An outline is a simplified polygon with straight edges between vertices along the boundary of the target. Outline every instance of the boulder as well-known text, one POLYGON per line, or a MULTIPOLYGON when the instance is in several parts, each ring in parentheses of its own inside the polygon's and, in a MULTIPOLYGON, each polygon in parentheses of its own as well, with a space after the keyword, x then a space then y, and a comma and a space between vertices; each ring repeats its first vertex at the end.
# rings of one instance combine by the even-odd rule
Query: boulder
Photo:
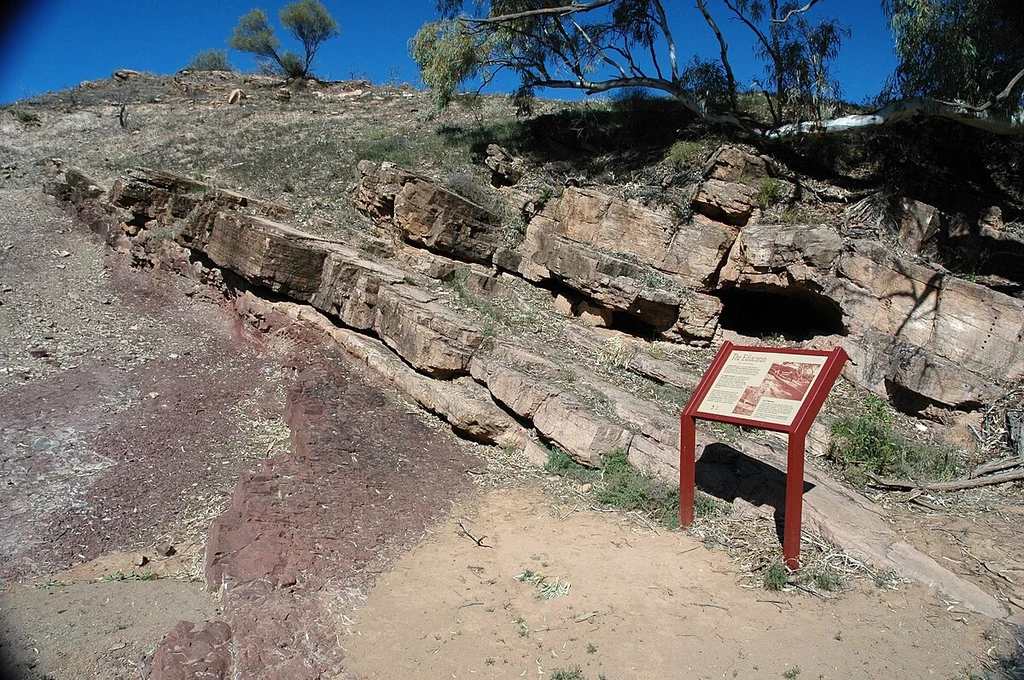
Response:
POLYGON ((704 178, 720 180, 727 182, 740 182, 745 178, 766 176, 768 169, 768 163, 765 157, 756 155, 740 147, 733 145, 722 145, 710 156, 704 167, 704 178))
POLYGON ((276 293, 308 303, 318 291, 328 250, 322 240, 292 227, 265 218, 217 209, 214 204, 186 222, 174 238, 181 245, 203 253, 216 265, 233 271, 255 285, 262 286, 276 293))
POLYGON ((550 200, 541 212, 532 219, 529 226, 530 230, 552 234, 597 249, 626 255, 639 262, 655 266, 662 261, 677 229, 670 212, 652 210, 632 201, 623 201, 590 188, 566 187, 560 198, 550 200))
POLYGON ((512 186, 518 184, 524 174, 525 170, 523 162, 513 156, 505 149, 495 144, 489 144, 486 150, 487 156, 484 163, 492 170, 491 183, 495 186, 512 186))
POLYGON ((384 287, 402 282, 406 276, 400 269, 363 258, 356 251, 334 245, 328 252, 323 263, 319 287, 310 301, 315 308, 339 320, 350 327, 364 331, 372 329, 376 321, 376 311, 379 291, 384 287))
POLYGON ((729 224, 741 226, 746 224, 751 218, 756 201, 757 191, 748 185, 737 182, 729 182, 717 179, 708 179, 703 183, 692 201, 692 207, 694 211, 716 220, 729 224))
POLYGON ((837 279, 828 294, 841 305, 845 316, 853 320, 859 328, 870 327, 903 343, 921 348, 982 378, 982 382, 1015 381, 1024 376, 1024 301, 950 275, 947 271, 895 255, 878 242, 857 240, 837 261, 837 279))
POLYGON ((772 286, 784 288, 797 286, 817 290, 824 288, 823 280, 830 274, 833 265, 843 249, 844 239, 828 227, 778 225, 749 225, 740 230, 719 277, 719 285, 730 284, 737 286, 772 286))
POLYGON ((394 217, 394 207, 395 199, 405 182, 417 177, 415 174, 404 170, 389 162, 379 164, 363 159, 356 165, 359 178, 353 194, 353 204, 357 209, 375 219, 383 221, 392 221, 394 217))
POLYGON ((910 253, 921 253, 939 235, 943 227, 941 214, 936 207, 905 197, 895 199, 893 207, 897 230, 897 238, 900 245, 910 253))
POLYGON ((500 217, 488 210, 442 188, 435 183, 419 179, 413 179, 405 182, 395 199, 395 222, 409 242, 465 261, 489 264, 496 248, 502 242, 500 217))

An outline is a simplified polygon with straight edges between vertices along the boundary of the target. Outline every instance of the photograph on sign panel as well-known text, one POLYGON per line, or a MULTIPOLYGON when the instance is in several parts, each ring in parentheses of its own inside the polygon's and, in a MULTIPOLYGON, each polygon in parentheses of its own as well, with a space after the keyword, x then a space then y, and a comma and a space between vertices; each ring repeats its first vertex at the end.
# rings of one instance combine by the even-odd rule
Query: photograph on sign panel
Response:
POLYGON ((773 362, 761 383, 747 387, 742 393, 733 413, 737 415, 749 416, 753 415, 762 398, 766 397, 796 402, 795 407, 802 401, 821 367, 820 363, 791 362, 773 362))

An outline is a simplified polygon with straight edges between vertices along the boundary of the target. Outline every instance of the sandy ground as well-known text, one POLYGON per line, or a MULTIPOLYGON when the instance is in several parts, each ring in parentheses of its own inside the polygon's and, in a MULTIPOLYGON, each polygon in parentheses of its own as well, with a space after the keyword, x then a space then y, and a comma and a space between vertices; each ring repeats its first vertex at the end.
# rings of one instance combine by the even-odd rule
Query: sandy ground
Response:
POLYGON ((900 582, 881 589, 868 579, 851 582, 846 592, 825 601, 800 591, 773 592, 743 584, 738 569, 721 550, 711 550, 686 533, 653 531, 620 514, 572 509, 531 488, 489 491, 476 501, 456 508, 451 518, 379 580, 343 642, 351 676, 361 678, 545 678, 580 667, 582 677, 598 679, 766 677, 849 678, 965 678, 980 672, 988 651, 998 652, 999 625, 940 601, 920 586, 900 582), (569 584, 568 593, 548 599, 536 584, 516 577, 529 571, 542 573, 550 583, 569 584), (482 548, 461 532, 459 518, 474 536, 487 535, 482 548))

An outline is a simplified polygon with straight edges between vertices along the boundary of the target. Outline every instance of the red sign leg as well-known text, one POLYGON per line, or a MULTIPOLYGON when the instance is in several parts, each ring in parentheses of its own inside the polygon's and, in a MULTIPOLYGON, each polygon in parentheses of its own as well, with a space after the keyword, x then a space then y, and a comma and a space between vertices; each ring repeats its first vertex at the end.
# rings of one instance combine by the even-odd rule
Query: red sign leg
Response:
POLYGON ((695 418, 682 414, 680 432, 680 455, 679 472, 680 476, 679 513, 680 527, 686 527, 691 526, 694 520, 695 496, 695 460, 696 454, 695 435, 695 418))
POLYGON ((804 436, 791 433, 789 437, 787 467, 786 496, 783 553, 786 566, 794 570, 799 568, 802 510, 802 501, 804 482, 804 461, 805 445, 804 436))

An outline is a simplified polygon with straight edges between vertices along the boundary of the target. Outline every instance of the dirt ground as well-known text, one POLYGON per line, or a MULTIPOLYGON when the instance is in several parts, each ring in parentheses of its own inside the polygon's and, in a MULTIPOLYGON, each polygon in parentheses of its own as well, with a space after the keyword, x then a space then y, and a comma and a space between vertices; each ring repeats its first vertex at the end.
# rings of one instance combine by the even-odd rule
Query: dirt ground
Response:
POLYGON ((998 625, 942 602, 920 586, 903 583, 880 588, 870 581, 855 582, 846 593, 825 601, 802 592, 772 592, 743 585, 736 566, 721 550, 709 549, 686 533, 653 531, 620 514, 575 510, 534 488, 496 489, 455 509, 451 518, 380 578, 342 641, 353 678, 492 678, 547 677, 579 667, 586 678, 649 678, 792 677, 829 678, 959 678, 977 671, 1000 635, 998 625), (542 587, 520 576, 530 570, 569 588, 564 594, 547 598, 542 587), (487 535, 482 548, 462 533, 458 519, 476 536, 487 535))
MULTIPOLYGON (((289 600, 286 618, 308 604, 319 627, 293 626, 324 659, 320 666, 292 650, 305 671, 276 677, 393 678, 419 677, 634 678, 705 677, 943 678, 1014 677, 999 661, 1021 653, 1012 629, 938 598, 930 589, 896 580, 853 579, 825 600, 797 589, 773 593, 752 582, 725 551, 691 534, 653 530, 633 516, 595 510, 585 499, 542 492, 543 473, 525 471, 525 481, 472 488, 480 470, 501 465, 499 451, 482 452, 456 441, 444 427, 417 414, 373 375, 360 375, 353 362, 299 363, 301 346, 286 334, 264 338, 240 326, 229 305, 191 282, 157 271, 135 271, 31 188, 0 190, 0 526, 0 652, 11 678, 144 678, 163 637, 180 621, 226 619, 243 631, 239 610, 272 622, 276 612, 252 607, 278 600, 256 598, 241 608, 200 582, 210 524, 238 509, 230 502, 241 481, 278 477, 264 492, 284 500, 292 472, 309 461, 323 484, 351 490, 344 511, 281 502, 275 511, 296 512, 287 532, 275 533, 280 556, 291 556, 288 540, 316 541, 334 549, 330 560, 316 561, 309 581, 282 579, 275 592, 315 586, 305 599, 289 600), (287 397, 297 390, 319 419, 305 445, 346 459, 298 455, 284 421, 287 397), (429 455, 439 455, 426 488, 412 498, 415 465, 429 455), (394 489, 380 490, 384 472, 394 489)), ((1002 513, 997 522, 971 521, 971 530, 927 546, 936 559, 963 560, 962 540, 992 548, 1018 537, 1017 515, 1002 513)), ((264 647, 236 651, 252 663, 284 653, 259 636, 245 639, 264 647)), ((984 578, 1015 582, 1020 564, 1004 564, 984 578)), ((903 520, 909 536, 923 523, 903 520)), ((252 666, 248 677, 275 677, 252 666)))

